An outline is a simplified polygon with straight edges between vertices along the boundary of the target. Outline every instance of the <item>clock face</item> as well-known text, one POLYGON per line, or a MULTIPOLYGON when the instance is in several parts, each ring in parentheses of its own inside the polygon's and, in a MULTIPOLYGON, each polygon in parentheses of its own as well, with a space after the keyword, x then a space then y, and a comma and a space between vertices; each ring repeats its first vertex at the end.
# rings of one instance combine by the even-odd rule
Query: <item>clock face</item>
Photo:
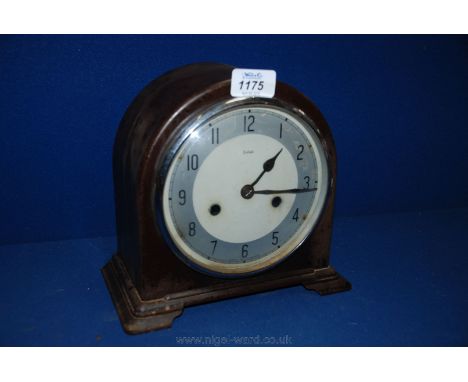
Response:
POLYGON ((179 255, 196 268, 211 273, 225 275, 243 275, 263 270, 281 261, 294 251, 310 233, 319 217, 328 191, 328 170, 325 155, 317 135, 310 125, 287 110, 265 105, 259 106, 249 105, 221 111, 188 128, 189 133, 176 149, 167 170, 162 197, 163 217, 166 230, 179 255))

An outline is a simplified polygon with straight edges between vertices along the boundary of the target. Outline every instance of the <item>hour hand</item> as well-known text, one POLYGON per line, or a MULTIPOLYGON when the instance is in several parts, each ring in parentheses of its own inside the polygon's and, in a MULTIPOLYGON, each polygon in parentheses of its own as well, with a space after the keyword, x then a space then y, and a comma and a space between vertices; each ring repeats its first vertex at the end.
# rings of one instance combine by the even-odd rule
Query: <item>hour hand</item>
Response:
POLYGON ((318 189, 316 188, 312 188, 304 189, 292 188, 294 189, 274 190, 256 190, 252 192, 255 194, 262 194, 266 195, 275 194, 282 194, 293 193, 293 194, 309 192, 315 191, 318 189))
POLYGON ((266 172, 270 172, 274 167, 277 157, 279 156, 283 149, 281 148, 276 155, 269 159, 264 162, 263 166, 263 170, 261 173, 253 183, 251 183, 251 186, 254 187, 263 176, 266 172))
POLYGON ((275 164, 275 162, 278 156, 279 156, 283 149, 281 148, 275 156, 271 158, 264 162, 263 166, 263 170, 266 172, 268 172, 272 170, 275 164))

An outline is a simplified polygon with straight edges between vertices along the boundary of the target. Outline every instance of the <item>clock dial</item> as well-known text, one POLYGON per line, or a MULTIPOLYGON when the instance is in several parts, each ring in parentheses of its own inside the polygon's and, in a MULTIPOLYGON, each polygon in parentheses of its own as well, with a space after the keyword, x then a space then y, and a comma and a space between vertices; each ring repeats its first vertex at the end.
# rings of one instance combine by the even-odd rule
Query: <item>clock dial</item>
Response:
POLYGON ((239 275, 257 272, 272 266, 288 256, 310 233, 320 215, 328 191, 328 169, 322 146, 313 128, 293 114, 274 107, 252 105, 222 111, 191 127, 191 131, 178 148, 168 168, 163 191, 163 217, 170 239, 183 259, 199 269, 216 274, 239 275))

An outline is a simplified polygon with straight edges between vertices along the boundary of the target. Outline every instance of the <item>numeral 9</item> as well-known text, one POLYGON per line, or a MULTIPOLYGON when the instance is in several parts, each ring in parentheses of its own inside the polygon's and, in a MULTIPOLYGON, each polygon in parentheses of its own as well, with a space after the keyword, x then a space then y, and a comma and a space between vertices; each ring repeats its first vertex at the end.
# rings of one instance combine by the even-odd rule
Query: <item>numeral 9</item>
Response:
POLYGON ((186 203, 186 194, 185 189, 184 191, 183 189, 179 191, 178 195, 180 199, 179 204, 180 205, 185 205, 186 203))

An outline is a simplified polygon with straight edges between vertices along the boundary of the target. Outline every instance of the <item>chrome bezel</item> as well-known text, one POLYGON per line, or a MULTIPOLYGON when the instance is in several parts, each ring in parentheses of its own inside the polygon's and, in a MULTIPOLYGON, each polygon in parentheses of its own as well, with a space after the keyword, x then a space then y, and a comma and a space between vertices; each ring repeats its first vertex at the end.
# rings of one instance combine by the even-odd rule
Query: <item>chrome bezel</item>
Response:
POLYGON ((262 272, 275 266, 285 260, 300 247, 305 240, 310 236, 321 217, 329 196, 330 190, 334 182, 330 169, 328 154, 324 138, 314 122, 300 109, 277 99, 255 98, 233 98, 213 104, 208 107, 200 109, 193 113, 177 126, 174 136, 169 140, 166 151, 163 155, 163 160, 161 166, 155 170, 156 177, 154 184, 152 200, 156 226, 173 252, 185 263, 194 269, 209 275, 219 277, 243 277, 262 272), (323 156, 327 179, 327 185, 321 205, 317 206, 315 216, 310 228, 300 241, 291 248, 286 248, 284 255, 277 256, 271 261, 265 261, 265 265, 253 267, 245 266, 235 266, 236 269, 246 269, 241 272, 231 271, 227 272, 220 270, 229 268, 226 264, 216 268, 207 266, 195 261, 178 247, 171 236, 165 222, 163 204, 163 197, 166 177, 171 165, 179 150, 184 143, 195 130, 219 114, 248 106, 253 107, 257 106, 280 110, 292 116, 313 132, 318 138, 320 144, 318 148, 323 156))

